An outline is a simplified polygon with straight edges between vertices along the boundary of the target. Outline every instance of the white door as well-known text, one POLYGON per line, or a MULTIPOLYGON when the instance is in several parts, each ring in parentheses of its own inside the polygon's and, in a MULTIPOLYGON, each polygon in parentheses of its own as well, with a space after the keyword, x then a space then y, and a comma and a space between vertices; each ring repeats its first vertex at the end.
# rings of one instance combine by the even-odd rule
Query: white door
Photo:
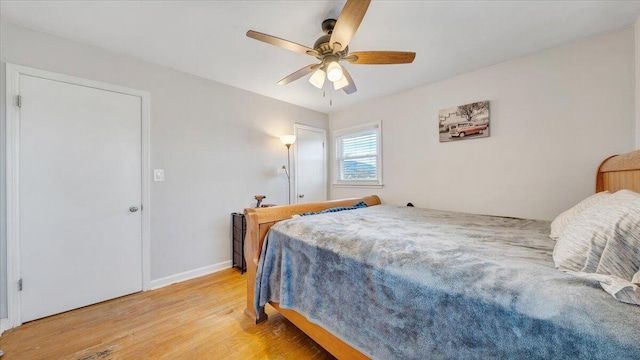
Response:
POLYGON ((294 195, 297 203, 317 202, 326 200, 326 191, 327 187, 326 182, 326 130, 295 124, 296 139, 295 146, 296 194, 294 195))
POLYGON ((20 267, 23 289, 20 294, 21 321, 25 322, 142 290, 142 260, 141 211, 134 208, 141 208, 141 98, 134 96, 20 74, 19 82, 22 105, 20 109, 19 166, 19 195, 20 267))

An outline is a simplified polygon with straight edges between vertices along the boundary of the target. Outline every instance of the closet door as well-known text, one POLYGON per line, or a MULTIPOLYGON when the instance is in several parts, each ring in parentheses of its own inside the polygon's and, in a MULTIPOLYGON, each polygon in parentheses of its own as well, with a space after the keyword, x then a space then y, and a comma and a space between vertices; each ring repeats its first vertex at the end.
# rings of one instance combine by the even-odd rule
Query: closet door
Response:
POLYGON ((20 109, 19 186, 20 271, 23 289, 20 293, 21 321, 25 322, 142 290, 141 149, 141 98, 116 92, 24 75, 19 76, 22 105, 20 109))

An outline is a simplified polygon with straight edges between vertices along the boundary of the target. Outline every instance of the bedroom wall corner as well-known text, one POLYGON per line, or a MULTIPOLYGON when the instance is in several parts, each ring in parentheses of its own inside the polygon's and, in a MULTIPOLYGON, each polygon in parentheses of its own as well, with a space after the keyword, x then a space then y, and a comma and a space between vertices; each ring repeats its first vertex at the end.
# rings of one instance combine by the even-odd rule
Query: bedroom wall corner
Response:
MULTIPOLYGON (((3 51, 0 51, 0 145, 0 320, 0 334, 3 330, 3 325, 9 322, 5 319, 8 317, 7 308, 7 282, 6 265, 7 261, 6 226, 6 190, 5 161, 6 157, 5 153, 6 147, 5 143, 6 125, 5 117, 6 87, 6 62, 3 51)), ((2 23, 0 20, 0 49, 5 40, 4 30, 2 31, 2 23)))
POLYGON ((6 115, 5 98, 5 65, 11 63, 150 92, 151 102, 151 169, 165 169, 165 182, 151 182, 151 281, 156 285, 172 281, 179 281, 230 265, 231 253, 230 214, 255 205, 254 194, 266 194, 270 203, 285 204, 288 198, 286 177, 280 168, 287 160, 287 151, 278 139, 280 135, 293 133, 295 122, 328 130, 328 115, 179 71, 0 20, 0 135, 0 187, 0 318, 7 317, 5 206, 4 131, 6 115))
POLYGON ((635 119, 636 145, 636 149, 640 149, 640 16, 635 23, 634 29, 635 29, 635 92, 635 119))
POLYGON ((478 70, 330 114, 330 131, 382 119, 383 167, 384 188, 375 190, 331 187, 331 199, 379 194, 384 204, 403 205, 409 202, 420 207, 484 214, 550 220, 594 192, 596 168, 605 157, 633 150, 636 144, 634 29, 629 28, 588 38, 478 70), (490 100, 490 137, 439 143, 438 110, 483 100, 490 100))

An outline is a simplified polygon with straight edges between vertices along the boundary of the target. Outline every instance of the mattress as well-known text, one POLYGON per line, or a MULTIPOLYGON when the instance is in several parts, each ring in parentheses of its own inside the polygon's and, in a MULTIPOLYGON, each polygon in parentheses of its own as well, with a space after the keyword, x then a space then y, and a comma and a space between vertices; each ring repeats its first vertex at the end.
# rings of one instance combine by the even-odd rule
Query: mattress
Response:
POLYGON ((295 310, 369 356, 379 359, 477 359, 496 358, 561 359, 640 359, 640 306, 621 303, 602 290, 598 282, 569 275, 554 269, 552 253, 555 242, 549 238, 549 222, 382 205, 368 208, 296 218, 279 222, 272 227, 266 238, 257 272, 255 306, 260 308, 270 301, 279 302, 281 307, 295 310))

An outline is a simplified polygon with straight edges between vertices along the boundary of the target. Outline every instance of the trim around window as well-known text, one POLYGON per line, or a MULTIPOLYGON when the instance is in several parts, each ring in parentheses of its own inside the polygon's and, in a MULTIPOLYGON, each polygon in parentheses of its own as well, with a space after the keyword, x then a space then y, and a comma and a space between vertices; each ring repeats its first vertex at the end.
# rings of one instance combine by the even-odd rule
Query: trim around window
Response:
POLYGON ((378 121, 361 125, 333 131, 333 143, 335 147, 334 158, 335 162, 334 167, 333 187, 340 187, 382 188, 383 184, 382 179, 382 142, 381 133, 382 121, 378 121))

